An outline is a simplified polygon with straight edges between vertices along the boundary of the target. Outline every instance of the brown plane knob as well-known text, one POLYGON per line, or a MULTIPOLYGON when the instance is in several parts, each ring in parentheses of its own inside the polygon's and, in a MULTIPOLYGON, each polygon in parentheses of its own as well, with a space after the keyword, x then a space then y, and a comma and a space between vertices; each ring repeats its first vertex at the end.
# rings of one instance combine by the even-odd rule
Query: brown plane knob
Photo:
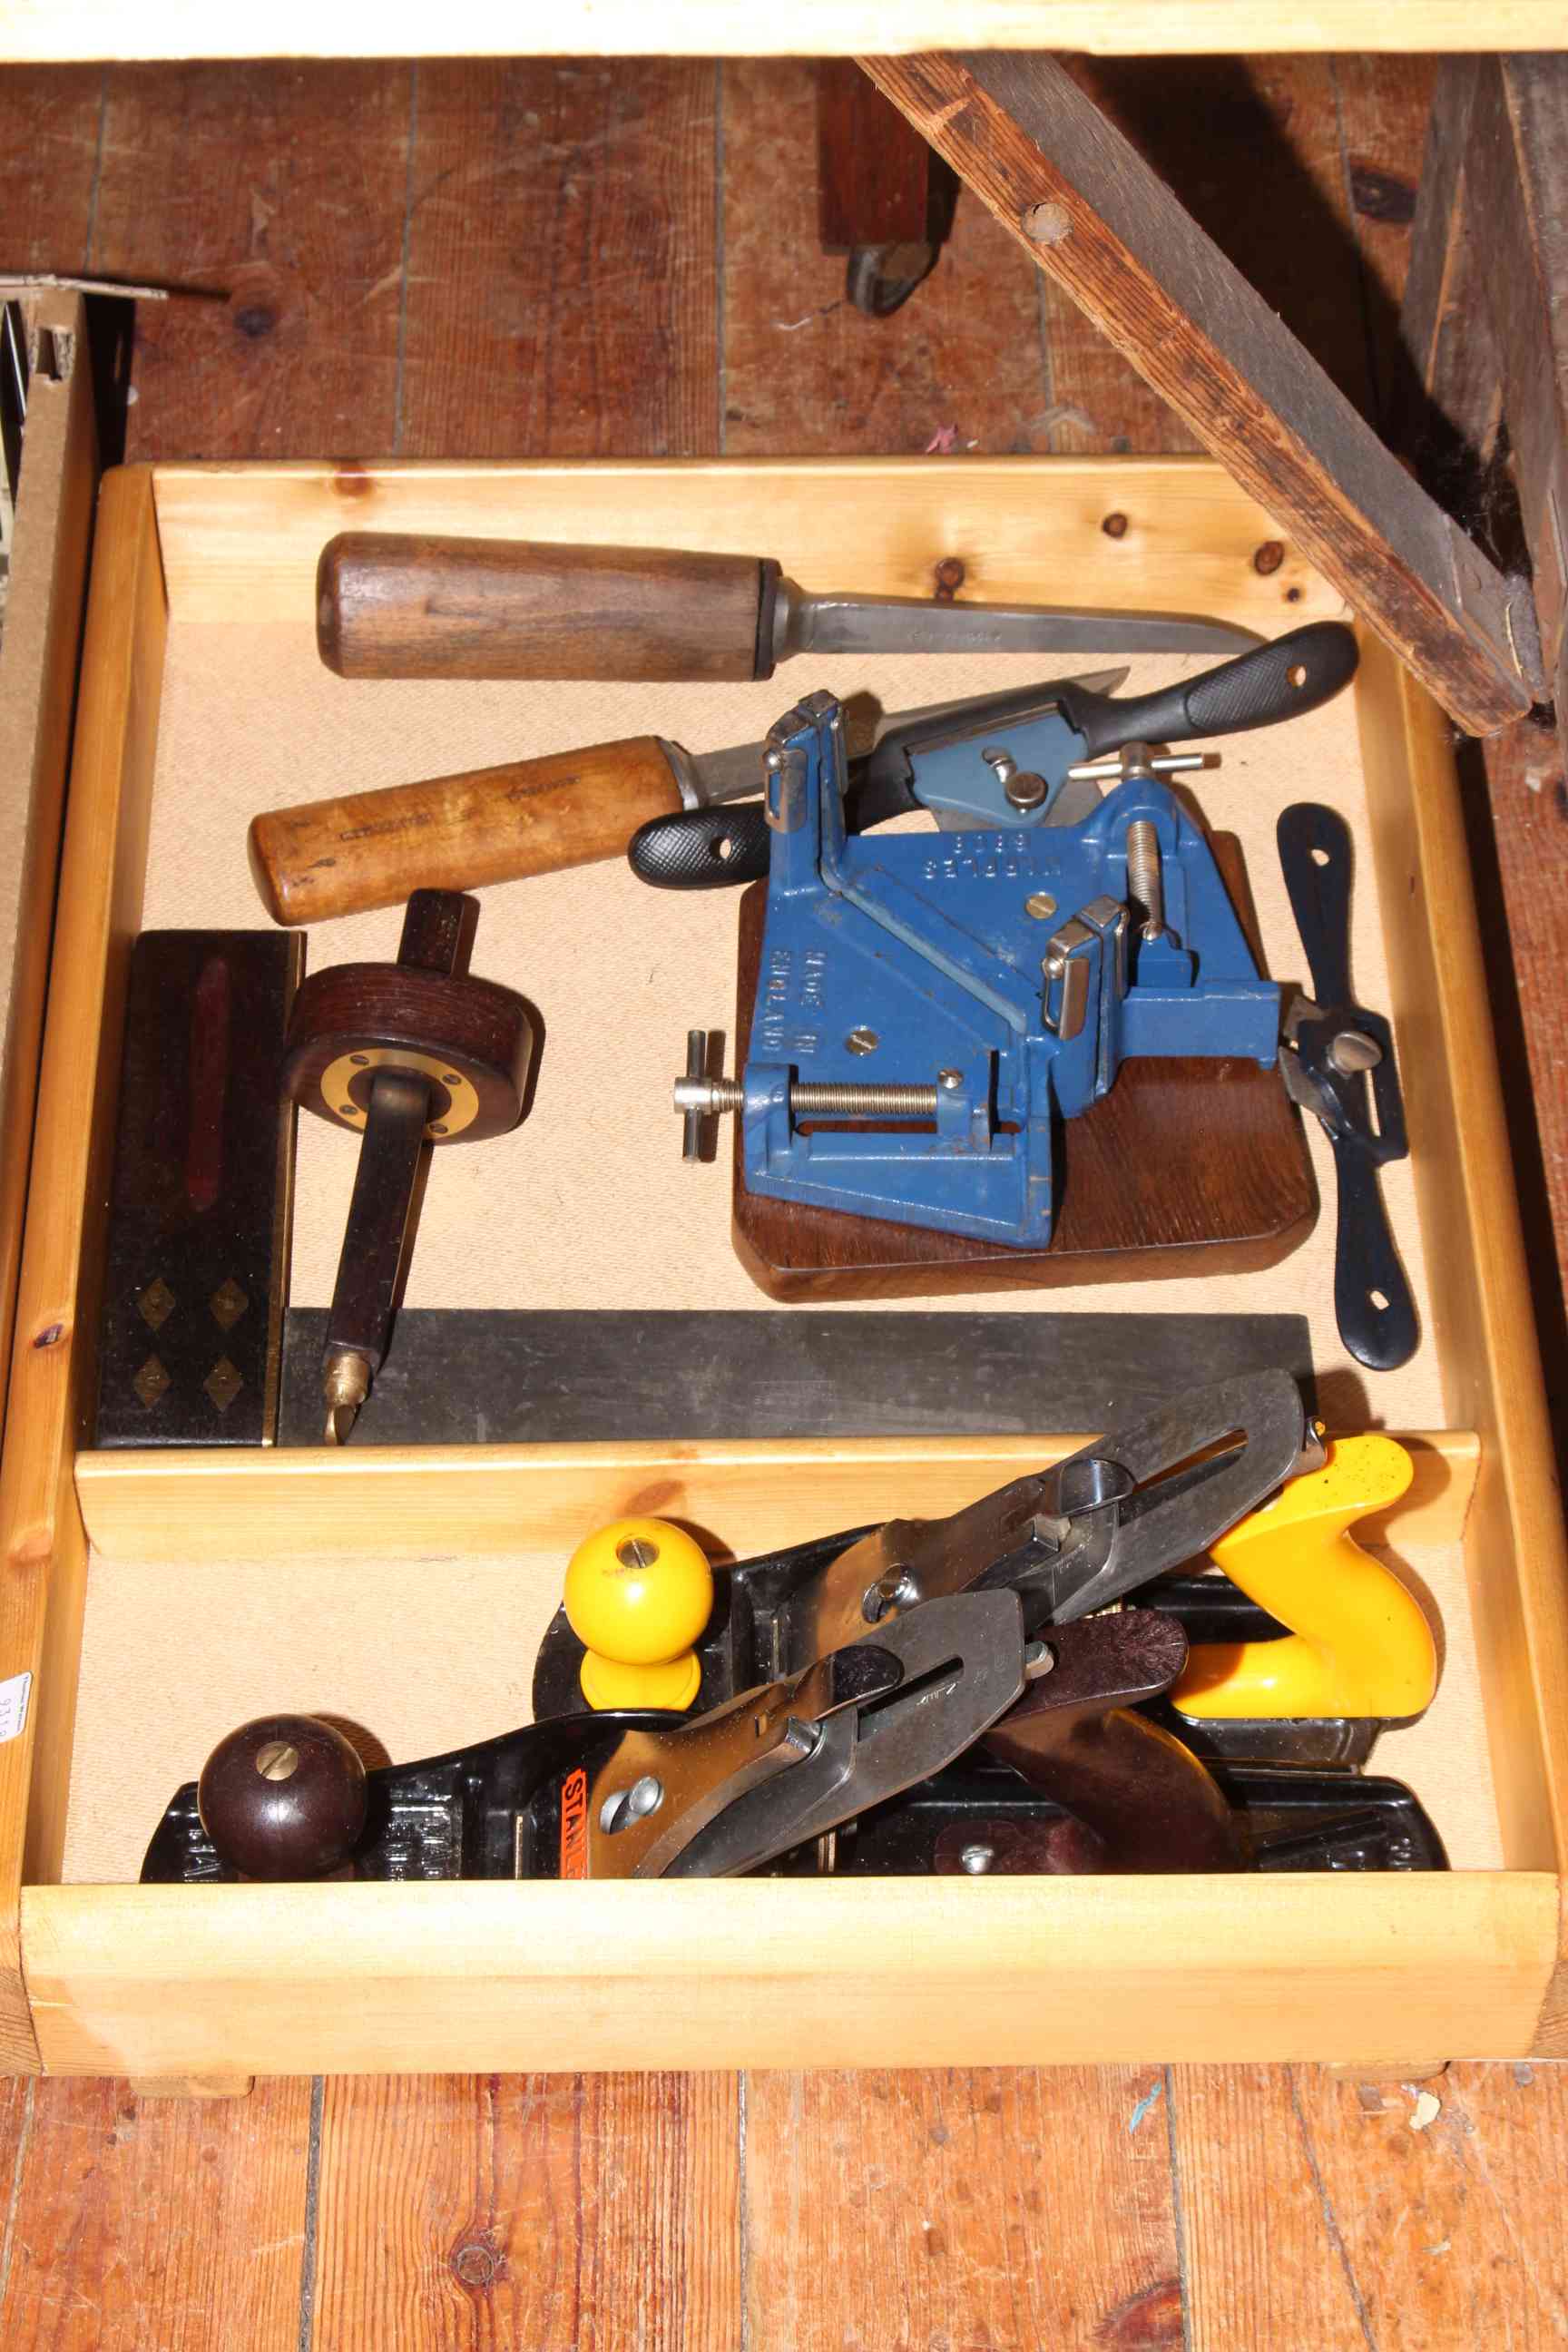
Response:
POLYGON ((248 1878, 270 1881, 303 1880, 325 1876, 343 1865, 362 1832, 366 1816, 365 1766, 347 1739, 330 1724, 309 1715, 280 1714, 258 1717, 227 1735, 209 1756, 197 1785, 201 1822, 221 1861, 248 1878))

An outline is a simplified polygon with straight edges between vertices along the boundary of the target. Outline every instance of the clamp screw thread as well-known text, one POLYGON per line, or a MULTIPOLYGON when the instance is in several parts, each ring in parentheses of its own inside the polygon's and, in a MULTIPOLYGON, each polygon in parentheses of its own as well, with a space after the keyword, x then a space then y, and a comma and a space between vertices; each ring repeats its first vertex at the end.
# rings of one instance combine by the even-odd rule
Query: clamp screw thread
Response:
MULTIPOLYGON (((789 1090, 789 1108, 795 1117, 936 1119, 939 1084, 915 1085, 795 1081, 789 1090)), ((710 1117, 741 1112, 744 1103, 744 1087, 737 1079, 706 1076, 707 1033, 689 1032, 687 1068, 673 1085, 673 1106, 684 1120, 683 1157, 697 1159, 701 1120, 710 1117)), ((962 1081, 960 1073, 943 1072, 942 1091, 952 1093, 962 1081)))
POLYGON ((1141 929, 1145 940, 1160 939, 1164 932, 1163 881, 1158 834, 1152 822, 1142 818, 1129 824, 1126 836, 1127 883, 1129 895, 1142 910, 1145 919, 1141 929))

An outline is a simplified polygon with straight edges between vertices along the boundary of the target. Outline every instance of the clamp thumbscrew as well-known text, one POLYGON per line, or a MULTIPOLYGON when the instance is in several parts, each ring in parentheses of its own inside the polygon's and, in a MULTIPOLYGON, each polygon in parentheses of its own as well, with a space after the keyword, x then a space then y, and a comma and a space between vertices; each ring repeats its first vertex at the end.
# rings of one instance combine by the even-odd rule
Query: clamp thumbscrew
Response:
MULTIPOLYGON (((855 1084, 792 1081, 788 1091, 791 1116, 873 1119, 881 1118, 936 1120, 938 1090, 952 1094, 962 1085, 962 1074, 944 1069, 933 1085, 855 1084)), ((688 1163, 700 1160, 702 1120, 710 1117, 740 1112, 744 1108, 745 1089, 739 1080, 706 1075, 710 1034, 700 1029, 688 1032, 686 1068, 674 1081, 671 1101, 683 1120, 682 1158, 688 1163)))
POLYGON ((744 1090, 735 1082, 722 1077, 708 1078, 709 1033, 699 1028, 688 1031, 686 1067, 683 1074, 676 1079, 673 1090, 674 1108, 683 1116, 682 1161, 692 1164, 700 1160, 703 1121, 710 1117, 741 1108, 744 1090))

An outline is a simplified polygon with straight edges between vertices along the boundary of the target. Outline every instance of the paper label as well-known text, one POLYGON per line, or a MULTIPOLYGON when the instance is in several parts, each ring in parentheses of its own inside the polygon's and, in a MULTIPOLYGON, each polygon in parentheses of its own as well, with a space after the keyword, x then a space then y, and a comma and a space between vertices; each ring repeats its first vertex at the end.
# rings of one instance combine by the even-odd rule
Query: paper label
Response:
POLYGON ((31 1671, 26 1671, 0 1682, 0 1745, 21 1736, 26 1725, 32 1679, 31 1671))

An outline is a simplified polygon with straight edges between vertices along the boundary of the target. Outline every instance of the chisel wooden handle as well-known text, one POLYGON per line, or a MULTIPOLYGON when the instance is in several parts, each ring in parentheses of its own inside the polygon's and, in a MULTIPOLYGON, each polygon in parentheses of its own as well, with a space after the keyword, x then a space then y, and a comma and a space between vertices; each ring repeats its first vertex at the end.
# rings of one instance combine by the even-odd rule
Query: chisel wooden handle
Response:
POLYGON ((779 566, 764 559, 679 551, 352 533, 339 535, 323 549, 318 570, 318 644, 323 662, 344 678, 588 679, 638 681, 750 680, 773 675, 772 630, 779 566))
POLYGON ((300 925, 402 902, 419 887, 458 891, 621 856, 638 825, 683 804, 669 747, 655 738, 641 738, 264 813, 251 822, 248 844, 252 874, 262 900, 279 924, 300 925))

